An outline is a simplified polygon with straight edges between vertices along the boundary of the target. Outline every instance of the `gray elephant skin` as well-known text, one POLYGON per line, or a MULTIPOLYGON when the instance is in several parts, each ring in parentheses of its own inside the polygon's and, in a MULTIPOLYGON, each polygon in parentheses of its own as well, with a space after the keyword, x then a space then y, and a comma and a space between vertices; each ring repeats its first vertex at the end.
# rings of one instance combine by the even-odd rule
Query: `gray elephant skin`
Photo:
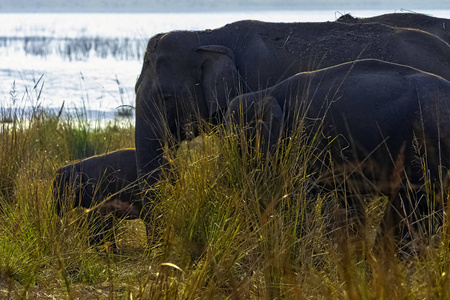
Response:
POLYGON ((430 33, 442 39, 447 43, 450 43, 450 19, 439 18, 417 13, 392 13, 390 14, 385 14, 373 17, 363 18, 354 17, 350 14, 346 14, 337 19, 337 22, 350 23, 358 23, 362 24, 373 23, 379 23, 395 27, 408 28, 420 30, 430 33))
MULTIPOLYGON (((177 142, 196 135, 196 120, 203 119, 213 124, 222 122, 223 112, 228 104, 229 100, 240 94, 261 90, 270 87, 299 72, 319 69, 358 59, 374 58, 411 66, 450 79, 450 50, 447 44, 430 34, 413 30, 395 28, 380 24, 346 24, 334 22, 316 23, 269 23, 254 21, 239 21, 214 30, 198 31, 179 31, 156 35, 149 40, 141 73, 136 84, 136 130, 135 134, 138 175, 150 184, 157 180, 160 167, 165 161, 162 155, 163 143, 168 140, 177 142)), ((393 90, 389 89, 389 93, 398 94, 393 90)))
POLYGON ((80 206, 86 208, 96 207, 96 211, 102 215, 113 215, 117 217, 138 218, 140 215, 142 207, 138 193, 139 189, 136 185, 137 173, 135 153, 135 149, 127 149, 87 158, 60 168, 57 172, 53 184, 53 189, 54 195, 57 201, 56 210, 59 215, 75 207, 80 206))
MULTIPOLYGON (((312 72, 300 73, 268 89, 239 96, 231 101, 227 114, 234 124, 242 119, 249 128, 249 136, 254 138, 252 131, 256 124, 261 127, 261 134, 267 149, 273 149, 279 139, 292 130, 296 130, 295 121, 298 117, 321 127, 324 145, 329 144, 333 160, 338 163, 354 162, 353 166, 360 166, 359 163, 377 167, 369 170, 368 179, 375 174, 372 183, 385 188, 384 194, 399 193, 402 180, 406 177, 418 193, 423 185, 423 175, 428 173, 431 183, 437 187, 446 180, 439 177, 442 173, 444 177, 450 165, 450 82, 438 76, 406 66, 370 59, 364 59, 312 72), (423 171, 418 156, 426 154, 428 171, 423 171), (394 189, 392 185, 396 180, 399 186, 394 189), (422 153, 417 153, 416 149, 421 149, 422 153)), ((417 199, 412 205, 422 212, 426 211, 426 204, 417 199)), ((412 213, 413 207, 406 207, 407 214, 412 213)), ((398 206, 399 212, 405 209, 398 206)))

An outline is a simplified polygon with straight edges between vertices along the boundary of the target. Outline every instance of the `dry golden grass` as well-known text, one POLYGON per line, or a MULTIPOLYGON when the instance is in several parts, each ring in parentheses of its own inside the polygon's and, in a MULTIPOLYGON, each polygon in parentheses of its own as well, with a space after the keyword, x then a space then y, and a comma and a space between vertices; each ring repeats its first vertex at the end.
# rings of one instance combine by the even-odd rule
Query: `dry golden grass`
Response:
POLYGON ((89 245, 91 216, 84 210, 75 211, 61 219, 54 213, 51 185, 55 171, 68 160, 133 146, 134 130, 131 125, 127 127, 111 125, 100 128, 76 121, 66 121, 51 113, 42 111, 37 114, 14 119, 12 123, 0 125, 0 285, 0 298, 5 299, 449 299, 450 252, 448 248, 448 222, 445 212, 443 223, 435 225, 432 237, 420 232, 420 254, 384 247, 375 239, 387 205, 387 197, 377 194, 363 196, 366 220, 362 225, 348 210, 342 190, 321 188, 314 169, 320 156, 327 154, 305 142, 302 135, 292 136, 282 142, 273 156, 261 155, 257 146, 251 148, 242 136, 219 127, 207 130, 201 137, 166 152, 169 163, 154 191, 153 225, 147 237, 143 220, 116 220, 109 240, 97 245, 89 245), (112 248, 111 241, 115 241, 117 248, 112 248))

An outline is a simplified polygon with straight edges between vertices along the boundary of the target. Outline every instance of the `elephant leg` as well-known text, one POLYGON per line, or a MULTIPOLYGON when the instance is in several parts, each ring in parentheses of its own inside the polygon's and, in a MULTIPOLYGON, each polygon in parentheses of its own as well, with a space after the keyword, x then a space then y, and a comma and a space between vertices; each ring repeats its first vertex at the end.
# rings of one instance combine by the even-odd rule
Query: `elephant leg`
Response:
MULTIPOLYGON (((98 245, 104 242, 109 242, 114 241, 112 230, 113 226, 112 216, 107 217, 100 214, 97 210, 93 210, 88 213, 87 220, 88 224, 89 240, 89 244, 93 246, 94 245, 98 245)), ((114 242, 111 243, 114 245, 114 242)))
POLYGON ((281 135, 283 128, 283 112, 279 104, 275 98, 271 96, 266 96, 260 99, 251 96, 242 98, 240 97, 234 99, 230 104, 227 114, 227 118, 233 125, 245 130, 247 140, 260 145, 264 152, 273 151, 281 135))
POLYGON ((258 122, 261 126, 260 130, 262 139, 263 147, 263 151, 273 151, 276 146, 281 135, 281 131, 283 130, 283 113, 281 107, 277 101, 274 97, 268 96, 270 97, 265 97, 256 103, 256 110, 260 117, 258 122))

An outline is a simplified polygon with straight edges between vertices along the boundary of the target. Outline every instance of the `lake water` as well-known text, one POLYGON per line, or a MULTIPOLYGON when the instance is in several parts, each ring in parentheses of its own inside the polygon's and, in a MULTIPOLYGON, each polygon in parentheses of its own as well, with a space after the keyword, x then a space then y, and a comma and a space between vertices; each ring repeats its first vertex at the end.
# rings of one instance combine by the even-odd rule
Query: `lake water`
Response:
MULTIPOLYGON (((217 28, 234 21, 245 19, 279 22, 302 22, 333 21, 344 13, 350 13, 361 18, 394 11, 263 11, 215 13, 208 12, 186 13, 120 14, 0 14, 0 108, 15 106, 25 107, 38 105, 47 108, 59 108, 64 102, 66 108, 83 108, 108 112, 115 112, 120 105, 134 105, 134 84, 140 72, 142 56, 149 38, 157 33, 175 30, 197 30, 217 28)), ((450 18, 450 11, 443 10, 435 11, 419 11, 438 17, 450 18)))

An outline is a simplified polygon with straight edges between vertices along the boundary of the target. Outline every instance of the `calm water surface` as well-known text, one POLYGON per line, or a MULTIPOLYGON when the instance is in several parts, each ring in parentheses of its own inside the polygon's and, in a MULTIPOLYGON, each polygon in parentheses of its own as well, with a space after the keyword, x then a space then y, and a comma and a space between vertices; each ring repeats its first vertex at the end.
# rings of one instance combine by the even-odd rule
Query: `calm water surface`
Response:
MULTIPOLYGON (((351 13, 355 16, 364 17, 393 12, 389 11, 251 11, 241 12, 213 13, 209 12, 187 13, 121 14, 0 14, 0 107, 22 106, 22 107, 39 105, 45 108, 59 108, 64 101, 66 108, 74 107, 107 112, 115 111, 120 105, 134 105, 134 85, 141 68, 141 61, 148 39, 156 33, 178 30, 197 30, 217 28, 234 21, 245 19, 279 22, 300 22, 333 21, 344 13, 351 13)), ((450 18, 450 11, 420 11, 438 17, 450 18)))

